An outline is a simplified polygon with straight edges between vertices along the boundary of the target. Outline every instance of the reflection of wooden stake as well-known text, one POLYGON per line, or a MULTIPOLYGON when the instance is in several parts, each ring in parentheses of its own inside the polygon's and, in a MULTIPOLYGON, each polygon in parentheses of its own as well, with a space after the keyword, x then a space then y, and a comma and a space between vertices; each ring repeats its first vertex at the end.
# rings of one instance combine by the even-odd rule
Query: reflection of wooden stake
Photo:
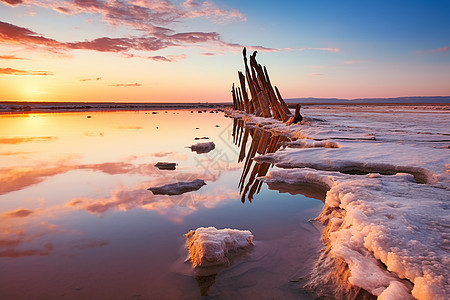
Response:
POLYGON ((245 155, 246 146, 249 134, 249 131, 246 127, 245 130, 243 140, 241 146, 240 154, 239 155, 238 162, 240 162, 244 159, 245 155))

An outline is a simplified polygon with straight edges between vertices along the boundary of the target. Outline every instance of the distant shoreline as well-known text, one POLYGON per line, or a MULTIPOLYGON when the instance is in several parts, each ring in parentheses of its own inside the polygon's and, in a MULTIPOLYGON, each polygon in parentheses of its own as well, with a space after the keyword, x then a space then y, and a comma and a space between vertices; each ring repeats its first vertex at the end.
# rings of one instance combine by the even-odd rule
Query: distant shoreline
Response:
MULTIPOLYGON (((118 111, 159 110, 182 109, 195 109, 199 110, 210 109, 221 109, 227 107, 232 106, 232 102, 212 103, 132 103, 108 102, 42 102, 12 101, 0 101, 0 113, 33 113, 56 112, 72 112, 95 111, 118 111)), ((290 108, 295 108, 297 103, 303 106, 335 106, 339 105, 358 106, 446 106, 450 106, 450 97, 407 97, 402 98, 390 98, 368 99, 365 101, 361 99, 350 100, 344 99, 305 98, 285 99, 290 108), (420 102, 420 100, 429 100, 425 101, 420 102), (409 102, 406 100, 413 100, 409 102)))
POLYGON ((140 110, 189 109, 214 109, 223 108, 229 105, 228 103, 132 103, 100 102, 36 102, 14 101, 0 101, 0 113, 14 113, 53 112, 70 112, 93 111, 125 111, 129 110, 133 111, 140 110))

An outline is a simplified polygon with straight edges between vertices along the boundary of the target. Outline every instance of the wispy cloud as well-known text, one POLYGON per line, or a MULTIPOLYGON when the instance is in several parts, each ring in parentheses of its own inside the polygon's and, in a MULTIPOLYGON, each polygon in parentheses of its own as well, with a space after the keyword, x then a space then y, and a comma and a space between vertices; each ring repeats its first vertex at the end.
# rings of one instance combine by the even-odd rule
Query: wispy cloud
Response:
POLYGON ((118 84, 111 85, 109 86, 118 87, 138 87, 143 85, 139 83, 120 83, 118 84))
POLYGON ((14 55, 0 55, 0 59, 7 60, 24 60, 25 58, 18 57, 14 55))
POLYGON ((34 211, 32 210, 24 209, 20 208, 15 210, 6 212, 1 215, 2 218, 23 218, 28 216, 34 213, 34 211))
MULTIPOLYGON (((4 22, 0 22, 0 42, 4 43, 20 45, 30 48, 40 48, 55 52, 61 52, 76 49, 90 50, 104 52, 114 52, 126 54, 126 57, 139 57, 164 62, 175 62, 184 57, 166 56, 138 56, 132 51, 143 51, 152 52, 171 47, 197 47, 200 43, 227 51, 240 51, 244 45, 233 43, 224 42, 218 32, 177 32, 169 27, 179 24, 182 20, 196 18, 206 18, 218 23, 229 22, 243 22, 247 19, 242 13, 235 9, 227 9, 219 7, 211 1, 197 1, 189 0, 182 3, 173 3, 169 1, 143 0, 102 0, 44 1, 30 0, 22 1, 0 0, 12 6, 22 5, 37 6, 52 9, 63 14, 74 15, 83 14, 101 16, 102 21, 114 26, 124 26, 139 33, 135 36, 119 37, 99 37, 95 39, 82 41, 64 42, 49 38, 32 30, 4 22)), ((256 45, 252 48, 261 51, 278 51, 275 49, 256 45)))
POLYGON ((0 2, 2 2, 11 6, 13 6, 18 5, 23 3, 23 0, 0 0, 0 2))
POLYGON ((45 142, 54 141, 58 139, 57 137, 47 136, 44 136, 40 137, 21 137, 1 138, 0 136, 0 144, 17 144, 31 142, 45 142))
POLYGON ((0 74, 9 75, 32 75, 43 76, 54 75, 54 73, 46 71, 35 71, 21 70, 10 68, 0 68, 0 74))
MULTIPOLYGON (((129 52, 134 50, 151 52, 174 46, 183 47, 191 46, 194 44, 210 44, 223 49, 234 50, 241 50, 244 45, 233 43, 227 43, 222 41, 219 34, 215 32, 189 32, 170 34, 159 34, 154 36, 115 38, 103 37, 92 40, 88 40, 80 42, 60 42, 56 40, 48 38, 29 29, 0 21, 0 42, 15 45, 20 44, 28 47, 43 48, 53 52, 72 50, 76 49, 85 50, 92 50, 102 52, 111 52, 122 53, 129 57, 140 57, 129 52)), ((153 56, 154 60, 163 61, 175 61, 185 56, 169 56, 165 57, 161 56, 153 56)), ((278 51, 277 49, 258 46, 251 46, 252 50, 267 51, 278 51)))
POLYGON ((428 53, 434 53, 445 52, 449 52, 450 50, 450 46, 447 46, 443 47, 434 49, 424 50, 418 50, 415 52, 421 54, 428 53))
POLYGON ((84 78, 79 80, 83 82, 88 81, 97 81, 101 80, 101 77, 97 77, 95 78, 84 78))

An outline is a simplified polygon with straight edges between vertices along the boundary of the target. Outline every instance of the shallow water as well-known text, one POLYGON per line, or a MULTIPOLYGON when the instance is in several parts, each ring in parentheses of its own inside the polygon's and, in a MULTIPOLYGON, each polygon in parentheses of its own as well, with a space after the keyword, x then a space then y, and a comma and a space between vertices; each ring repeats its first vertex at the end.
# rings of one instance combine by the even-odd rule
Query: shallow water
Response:
MULTIPOLYGON (((100 112, 0 115, 0 293, 2 299, 68 299, 85 298, 108 299, 188 299, 200 297, 200 290, 191 267, 185 262, 184 234, 201 226, 224 228, 249 229, 254 235, 255 246, 250 254, 216 276, 209 290, 209 296, 221 298, 237 297, 299 299, 313 298, 302 286, 321 245, 319 232, 308 220, 317 216, 323 208, 323 202, 299 194, 292 187, 259 185, 250 202, 247 194, 240 194, 239 185, 245 161, 238 163, 239 149, 235 142, 233 120, 220 113, 174 110, 175 111, 100 112), (190 181, 197 178, 205 180, 207 185, 196 191, 177 196, 153 195, 147 188, 180 181, 190 181), (207 154, 197 154, 187 147, 199 142, 213 141, 217 147, 207 154), (176 170, 160 170, 153 166, 158 162, 176 162, 176 170)), ((251 135, 246 148, 247 154, 251 149, 251 135)), ((317 191, 308 195, 321 194, 317 191)))

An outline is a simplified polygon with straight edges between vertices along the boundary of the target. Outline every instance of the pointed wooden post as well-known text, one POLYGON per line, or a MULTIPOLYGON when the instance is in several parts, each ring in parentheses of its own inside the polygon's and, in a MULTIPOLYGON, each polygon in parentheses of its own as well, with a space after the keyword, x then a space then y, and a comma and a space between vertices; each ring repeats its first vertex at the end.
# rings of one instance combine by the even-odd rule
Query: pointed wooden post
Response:
POLYGON ((233 105, 233 109, 236 110, 238 109, 237 101, 235 93, 234 84, 233 82, 231 93, 232 93, 233 105))
POLYGON ((248 113, 250 113, 250 103, 249 101, 247 91, 246 93, 245 76, 239 71, 238 70, 238 75, 241 87, 242 94, 244 102, 245 111, 248 113))
POLYGON ((256 116, 261 116, 262 114, 262 110, 257 99, 257 93, 255 89, 254 85, 247 62, 246 52, 246 48, 244 48, 243 51, 243 55, 245 71, 247 82, 249 86, 249 89, 252 99, 253 108, 256 116))
POLYGON ((291 116, 292 115, 287 105, 283 99, 277 87, 278 86, 274 86, 278 99, 282 106, 284 111, 286 111, 287 114, 291 116))
POLYGON ((300 110, 301 106, 302 105, 298 104, 297 103, 296 108, 293 121, 294 124, 302 121, 303 119, 303 118, 300 113, 300 110))

